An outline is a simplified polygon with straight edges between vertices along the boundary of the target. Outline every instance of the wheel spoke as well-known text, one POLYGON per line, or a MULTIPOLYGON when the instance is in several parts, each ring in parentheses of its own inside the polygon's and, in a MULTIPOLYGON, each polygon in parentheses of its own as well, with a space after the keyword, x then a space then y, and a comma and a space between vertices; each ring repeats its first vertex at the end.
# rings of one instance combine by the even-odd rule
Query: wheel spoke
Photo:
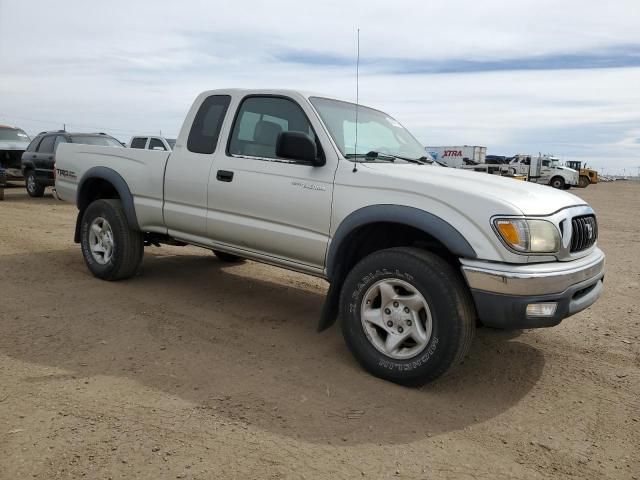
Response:
POLYGON ((98 243, 94 244, 96 245, 91 246, 91 250, 94 252, 99 253, 105 253, 106 250, 105 250, 104 246, 98 243))
POLYGON ((382 309, 363 308, 362 313, 362 317, 364 321, 371 324, 383 328, 384 330, 388 330, 384 322, 382 313, 382 309))
POLYGON ((397 297, 396 291, 391 283, 385 281, 385 282, 380 283, 379 288, 381 300, 381 306, 383 307, 393 300, 397 297))
POLYGON ((384 345, 385 351, 386 349, 387 354, 391 355, 395 354, 405 340, 410 336, 410 332, 406 332, 402 334, 397 334, 389 333, 385 341, 384 345))
POLYGON ((417 313, 424 308, 424 299, 420 294, 414 293, 415 294, 399 297, 403 304, 412 310, 417 313))
POLYGON ((101 234, 102 230, 97 224, 98 223, 94 223, 91 227, 91 229, 96 236, 98 236, 101 234))
POLYGON ((428 340, 427 334, 422 324, 422 322, 418 317, 414 322, 411 331, 411 337, 415 340, 417 344, 421 345, 425 344, 428 340))

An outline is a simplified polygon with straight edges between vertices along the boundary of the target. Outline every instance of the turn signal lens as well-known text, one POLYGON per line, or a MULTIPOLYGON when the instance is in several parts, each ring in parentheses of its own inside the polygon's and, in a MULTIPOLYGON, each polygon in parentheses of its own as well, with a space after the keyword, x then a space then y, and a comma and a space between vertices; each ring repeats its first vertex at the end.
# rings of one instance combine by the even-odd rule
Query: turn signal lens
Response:
POLYGON ((523 219, 499 219, 501 220, 496 220, 495 225, 498 231, 505 242, 514 249, 525 253, 529 247, 529 235, 527 222, 523 219))
POLYGON ((550 221, 539 219, 527 219, 519 218, 517 219, 496 219, 494 223, 497 232, 507 245, 518 252, 527 253, 554 253, 558 251, 560 246, 560 235, 557 227, 550 221))
POLYGON ((504 239, 511 244, 514 245, 520 244, 521 240, 520 241, 520 236, 516 227, 512 223, 508 222, 498 222, 497 226, 504 239))

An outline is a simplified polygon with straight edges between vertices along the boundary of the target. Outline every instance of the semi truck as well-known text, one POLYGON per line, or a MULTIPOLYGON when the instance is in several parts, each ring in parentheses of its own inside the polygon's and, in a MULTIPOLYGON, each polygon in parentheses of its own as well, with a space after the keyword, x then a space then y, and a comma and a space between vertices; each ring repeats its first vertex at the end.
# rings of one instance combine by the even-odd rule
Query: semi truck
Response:
POLYGON ((461 146, 427 146, 425 149, 433 159, 450 167, 459 168, 470 165, 484 164, 486 155, 487 148, 482 146, 472 146, 465 145, 461 146))

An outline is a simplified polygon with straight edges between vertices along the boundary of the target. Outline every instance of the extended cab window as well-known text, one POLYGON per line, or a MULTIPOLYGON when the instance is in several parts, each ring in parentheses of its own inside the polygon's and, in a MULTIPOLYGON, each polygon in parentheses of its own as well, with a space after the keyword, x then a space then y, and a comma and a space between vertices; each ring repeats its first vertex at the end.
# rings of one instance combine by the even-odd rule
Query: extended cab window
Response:
POLYGON ((130 146, 130 148, 143 149, 145 148, 147 139, 146 137, 136 137, 132 139, 130 146))
POLYGON ((187 146, 188 150, 195 153, 210 154, 214 152, 226 112, 230 103, 231 97, 226 95, 214 95, 205 99, 199 109, 195 117, 188 137, 187 146))
POLYGON ((43 153, 53 153, 54 151, 54 145, 56 136, 55 135, 45 136, 41 143, 38 149, 38 152, 43 153))
POLYGON ((235 121, 229 144, 229 154, 234 155, 239 155, 269 158, 276 158, 276 145, 278 136, 281 132, 294 131, 306 133, 317 142, 314 132, 306 116, 300 106, 292 100, 278 97, 249 97, 242 102, 235 121))
POLYGON ((152 150, 156 148, 157 147, 162 150, 166 150, 166 149, 161 141, 155 138, 151 138, 149 144, 148 149, 152 150))

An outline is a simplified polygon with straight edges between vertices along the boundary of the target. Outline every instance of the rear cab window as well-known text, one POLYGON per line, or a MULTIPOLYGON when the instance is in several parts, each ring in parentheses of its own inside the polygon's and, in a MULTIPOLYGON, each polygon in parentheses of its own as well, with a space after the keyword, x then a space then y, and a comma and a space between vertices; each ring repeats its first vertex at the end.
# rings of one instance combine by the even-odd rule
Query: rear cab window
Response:
POLYGON ((216 147, 223 122, 231 100, 231 97, 227 95, 213 95, 208 97, 204 100, 195 116, 187 141, 187 149, 192 153, 210 154, 214 152, 216 147))

